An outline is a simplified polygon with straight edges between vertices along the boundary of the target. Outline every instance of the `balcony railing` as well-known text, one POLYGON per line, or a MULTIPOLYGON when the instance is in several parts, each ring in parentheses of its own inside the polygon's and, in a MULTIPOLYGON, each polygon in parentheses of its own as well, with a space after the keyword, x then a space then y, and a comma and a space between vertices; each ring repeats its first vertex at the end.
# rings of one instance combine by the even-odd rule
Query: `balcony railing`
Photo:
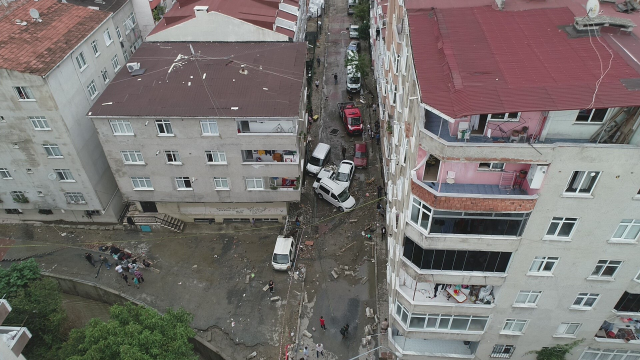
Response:
POLYGON ((478 342, 447 340, 437 340, 410 338, 394 334, 398 332, 394 330, 391 339, 393 344, 402 354, 409 355, 435 356, 440 357, 473 358, 478 346, 478 342))
POLYGON ((623 316, 612 322, 604 321, 600 328, 595 335, 595 340, 602 342, 620 342, 640 344, 640 337, 638 327, 640 327, 640 322, 632 318, 626 317, 623 316))
POLYGON ((243 158, 243 162, 248 163, 284 163, 295 164, 299 162, 298 152, 293 150, 243 150, 242 153, 243 158))
POLYGON ((278 121, 245 120, 237 122, 238 134, 279 134, 283 135, 288 134, 296 134, 296 124, 292 121, 283 121, 285 120, 278 121))

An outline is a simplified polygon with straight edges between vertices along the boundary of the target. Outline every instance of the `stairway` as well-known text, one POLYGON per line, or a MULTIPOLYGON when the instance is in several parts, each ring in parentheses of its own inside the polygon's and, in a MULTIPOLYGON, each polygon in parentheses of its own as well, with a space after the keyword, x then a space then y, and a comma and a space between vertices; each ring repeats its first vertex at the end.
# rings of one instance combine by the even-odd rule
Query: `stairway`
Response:
POLYGON ((184 228, 185 224, 184 222, 176 218, 166 214, 146 213, 147 214, 136 215, 132 215, 131 217, 136 225, 149 224, 157 224, 177 232, 181 232, 184 228))
POLYGON ((514 172, 508 172, 504 171, 506 172, 502 172, 501 178, 499 184, 499 189, 504 190, 509 190, 513 189, 513 185, 516 177, 516 173, 514 172))

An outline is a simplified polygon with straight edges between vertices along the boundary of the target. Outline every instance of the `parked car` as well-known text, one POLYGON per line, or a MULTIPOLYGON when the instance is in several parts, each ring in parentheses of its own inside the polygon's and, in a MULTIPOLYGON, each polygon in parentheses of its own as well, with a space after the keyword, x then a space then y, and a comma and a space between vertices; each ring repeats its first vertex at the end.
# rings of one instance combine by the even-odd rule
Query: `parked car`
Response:
POLYGON ((348 160, 343 160, 340 164, 333 180, 337 183, 344 185, 349 188, 355 170, 355 166, 353 162, 348 160))
POLYGON ((318 174, 312 186, 314 190, 315 189, 319 186, 320 182, 323 178, 334 179, 335 175, 335 173, 333 169, 329 168, 323 168, 318 174))
POLYGON ((306 169, 308 173, 314 176, 318 174, 324 165, 327 161, 330 154, 330 145, 322 143, 318 143, 307 163, 306 169))
POLYGON ((295 240, 291 237, 287 237, 279 235, 276 242, 272 258, 272 267, 276 270, 286 271, 291 269, 292 263, 295 256, 295 240))
POLYGON ((350 211, 354 209, 356 204, 355 200, 349 193, 347 187, 327 178, 323 178, 320 182, 319 186, 314 190, 320 199, 324 199, 344 212, 350 211))
POLYGON ((360 44, 358 40, 354 40, 352 41, 351 41, 347 49, 347 50, 354 51, 359 53, 360 51, 360 44))
POLYGON ((368 166, 368 154, 367 147, 366 143, 362 142, 363 143, 355 143, 354 146, 354 158, 353 162, 356 168, 367 168, 368 166))
POLYGON ((353 15, 354 13, 354 9, 357 4, 357 0, 348 0, 348 15, 353 15))
POLYGON ((359 33, 358 35, 359 26, 357 25, 350 25, 349 32, 350 38, 355 39, 359 39, 359 33))

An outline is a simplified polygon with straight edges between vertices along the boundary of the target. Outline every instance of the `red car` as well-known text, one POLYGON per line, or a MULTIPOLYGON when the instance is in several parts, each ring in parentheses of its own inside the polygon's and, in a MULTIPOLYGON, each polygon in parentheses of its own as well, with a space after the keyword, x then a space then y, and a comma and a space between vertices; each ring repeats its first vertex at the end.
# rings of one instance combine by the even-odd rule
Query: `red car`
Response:
POLYGON ((355 143, 354 148, 354 159, 353 161, 357 169, 358 168, 367 168, 368 164, 367 146, 366 143, 355 143))

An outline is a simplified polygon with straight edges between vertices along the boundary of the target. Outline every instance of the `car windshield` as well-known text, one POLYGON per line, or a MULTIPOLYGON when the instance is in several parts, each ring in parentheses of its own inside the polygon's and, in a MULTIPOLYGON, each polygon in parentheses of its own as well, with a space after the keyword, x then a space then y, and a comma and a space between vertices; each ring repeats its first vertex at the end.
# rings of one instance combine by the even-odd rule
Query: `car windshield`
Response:
POLYGON ((349 76, 348 79, 348 83, 354 85, 360 84, 360 77, 358 76, 349 76))
POLYGON ((366 156, 367 155, 363 152, 360 152, 356 151, 355 153, 355 157, 358 158, 365 158, 366 156))
POLYGON ((336 181, 345 182, 349 181, 349 174, 345 172, 338 172, 335 179, 336 181))
POLYGON ((287 254, 275 254, 274 252, 273 257, 273 262, 277 264, 288 264, 289 262, 289 255, 287 254))
POLYGON ((308 163, 315 166, 321 166, 322 161, 320 161, 322 160, 313 156, 309 159, 309 161, 308 163))
POLYGON ((349 192, 348 194, 348 189, 344 189, 338 196, 339 201, 342 203, 346 202, 350 197, 349 192))
POLYGON ((361 125, 361 118, 359 117, 353 117, 349 118, 349 125, 361 125))

